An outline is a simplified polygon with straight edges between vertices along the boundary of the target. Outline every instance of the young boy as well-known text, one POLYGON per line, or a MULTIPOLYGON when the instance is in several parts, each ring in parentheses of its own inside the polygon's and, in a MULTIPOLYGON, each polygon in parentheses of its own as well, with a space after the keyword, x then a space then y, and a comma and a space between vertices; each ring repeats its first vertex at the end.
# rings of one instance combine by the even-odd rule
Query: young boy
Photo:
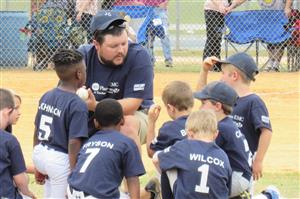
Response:
POLYGON ((271 140, 272 134, 272 130, 270 121, 268 111, 262 99, 251 91, 250 86, 251 81, 255 81, 255 77, 258 73, 257 67, 252 57, 245 53, 238 53, 231 56, 225 61, 220 61, 215 57, 210 57, 203 61, 203 70, 201 71, 197 89, 200 90, 206 85, 207 81, 208 72, 213 65, 218 62, 222 64, 222 72, 221 81, 223 81, 232 87, 237 93, 239 97, 234 108, 233 106, 232 118, 246 138, 253 156, 252 171, 253 179, 257 180, 262 177, 263 161, 271 140))
POLYGON ((237 127, 233 121, 228 115, 232 113, 232 109, 238 97, 236 92, 229 86, 224 83, 220 82, 213 82, 205 86, 203 90, 194 94, 195 98, 200 99, 202 103, 201 109, 209 109, 214 111, 217 117, 219 134, 218 135, 215 142, 220 148, 224 150, 228 157, 232 168, 231 188, 230 197, 234 197, 247 194, 247 189, 249 189, 251 184, 251 178, 252 174, 251 171, 252 155, 249 148, 247 141, 245 137, 237 127))
POLYGON ((159 166, 163 172, 172 169, 177 169, 178 176, 175 184, 174 185, 174 196, 179 199, 184 198, 202 198, 204 199, 209 198, 228 199, 230 189, 231 169, 228 158, 224 151, 216 145, 214 141, 218 133, 217 126, 217 120, 215 114, 210 110, 200 110, 190 114, 186 122, 186 131, 189 138, 178 142, 153 157, 153 162, 159 166))
MULTIPOLYGON (((88 118, 88 109, 86 103, 76 95, 76 90, 84 85, 86 78, 86 68, 81 54, 75 50, 63 49, 54 55, 53 60, 55 71, 60 80, 59 86, 45 93, 40 100, 35 121, 34 143, 33 158, 33 162, 38 172, 48 176, 44 186, 44 198, 65 198, 67 187, 67 179, 70 172, 75 165, 77 159, 77 155, 80 149, 82 140, 88 136, 88 130, 87 126, 88 118)), ((44 183, 41 179, 40 183, 44 183)))
POLYGON ((118 101, 113 99, 102 99, 97 105, 95 110, 94 119, 95 127, 99 130, 92 136, 88 140, 81 149, 78 157, 78 161, 68 180, 69 185, 68 194, 69 198, 84 198, 89 196, 92 198, 127 198, 124 196, 120 195, 119 187, 124 176, 126 177, 129 194, 131 199, 136 199, 140 197, 140 186, 138 176, 143 175, 145 172, 139 151, 134 141, 126 136, 120 133, 120 128, 124 123, 124 119, 122 107, 118 101))
MULTIPOLYGON (((159 105, 152 105, 148 113, 148 121, 147 144, 147 149, 148 155, 151 159, 155 152, 163 150, 178 141, 186 138, 185 125, 186 120, 192 109, 194 104, 193 91, 187 83, 180 81, 173 81, 166 86, 163 91, 162 95, 162 99, 167 110, 168 114, 173 121, 165 122, 159 130, 158 136, 155 139, 155 124, 159 116, 161 108, 159 105)), ((168 179, 164 171, 161 175, 162 197, 168 199, 172 198, 172 193, 169 188, 169 184, 168 179)))
POLYGON ((15 106, 14 99, 12 93, 8 90, 0 88, 0 183, 0 198, 22 198, 21 194, 32 198, 36 198, 33 193, 29 190, 28 186, 29 180, 25 173, 26 172, 26 168, 24 159, 19 142, 14 135, 3 130, 5 129, 14 122, 15 106))

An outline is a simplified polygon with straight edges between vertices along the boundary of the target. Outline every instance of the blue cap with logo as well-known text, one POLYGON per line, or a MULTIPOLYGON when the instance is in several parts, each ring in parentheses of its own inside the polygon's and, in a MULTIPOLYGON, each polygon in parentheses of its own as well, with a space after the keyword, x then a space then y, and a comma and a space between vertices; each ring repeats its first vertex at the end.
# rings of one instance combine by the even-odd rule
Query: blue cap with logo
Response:
POLYGON ((121 24, 125 22, 124 18, 121 16, 119 12, 113 11, 108 11, 102 10, 104 11, 99 11, 92 19, 90 26, 90 29, 93 34, 96 30, 104 30, 108 28, 114 23, 121 24))
POLYGON ((194 97, 197 99, 203 100, 205 99, 209 99, 231 106, 233 106, 238 98, 238 96, 235 90, 226 84, 222 82, 218 81, 214 81, 205 86, 201 91, 194 93, 194 97))
POLYGON ((246 53, 242 52, 243 53, 237 53, 229 57, 225 60, 223 61, 219 61, 219 63, 230 64, 231 64, 240 70, 250 79, 254 81, 255 81, 255 77, 259 72, 256 64, 253 58, 246 53))

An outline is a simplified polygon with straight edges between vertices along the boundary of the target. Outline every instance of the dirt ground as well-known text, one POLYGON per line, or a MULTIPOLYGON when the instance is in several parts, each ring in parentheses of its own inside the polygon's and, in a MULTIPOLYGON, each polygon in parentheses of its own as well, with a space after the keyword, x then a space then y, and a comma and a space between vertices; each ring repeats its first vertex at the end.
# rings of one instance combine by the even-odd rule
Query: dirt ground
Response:
MULTIPOLYGON (((300 154, 299 153, 300 149, 299 128, 299 72, 295 73, 263 73, 257 76, 257 80, 252 86, 253 91, 259 94, 264 100, 269 110, 274 133, 271 144, 265 160, 264 167, 264 171, 293 171, 300 172, 299 163, 300 154)), ((22 115, 17 125, 13 127, 13 132, 18 138, 21 144, 26 161, 31 164, 33 128, 34 119, 37 108, 38 101, 41 95, 48 90, 56 86, 58 79, 53 71, 37 72, 26 70, 16 70, 10 71, 1 69, 0 74, 0 87, 5 88, 10 88, 16 91, 22 98, 22 105, 21 107, 22 115)), ((188 82, 193 89, 195 88, 198 76, 198 73, 174 73, 156 73, 154 83, 155 102, 162 105, 160 96, 165 85, 172 80, 180 80, 188 82)), ((164 122, 169 119, 164 109, 163 109, 157 128, 164 122)), ((218 72, 210 74, 210 80, 218 80, 219 76, 218 72)), ((145 167, 151 170, 151 166, 150 161, 144 160, 147 162, 145 167)), ((195 109, 199 109, 200 103, 196 101, 195 109)), ((146 155, 145 148, 143 152, 146 155)))

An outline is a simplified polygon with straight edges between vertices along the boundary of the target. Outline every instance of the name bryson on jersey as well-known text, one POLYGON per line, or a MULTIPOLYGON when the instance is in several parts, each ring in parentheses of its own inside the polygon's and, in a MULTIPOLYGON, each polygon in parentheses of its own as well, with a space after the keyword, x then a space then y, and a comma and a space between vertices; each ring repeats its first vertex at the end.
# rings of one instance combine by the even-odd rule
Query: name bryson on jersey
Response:
POLYGON ((60 117, 62 111, 59 109, 55 107, 54 107, 51 105, 45 103, 41 103, 39 107, 37 108, 40 110, 42 110, 52 114, 58 117, 60 117))
POLYGON ((90 141, 83 145, 83 149, 88 148, 98 147, 102 147, 112 149, 114 146, 115 145, 109 142, 103 141, 90 141))
POLYGON ((215 164, 213 165, 219 166, 223 168, 224 168, 224 161, 221 160, 215 157, 209 156, 204 156, 203 154, 199 154, 191 153, 190 156, 190 160, 193 161, 198 161, 210 164, 215 164))

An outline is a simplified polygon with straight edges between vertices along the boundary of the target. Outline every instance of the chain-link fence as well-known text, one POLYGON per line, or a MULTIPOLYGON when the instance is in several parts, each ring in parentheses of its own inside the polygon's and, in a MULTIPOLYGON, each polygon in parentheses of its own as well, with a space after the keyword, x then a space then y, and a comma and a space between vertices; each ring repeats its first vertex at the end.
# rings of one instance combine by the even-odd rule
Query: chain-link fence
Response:
POLYGON ((222 0, 215 4, 210 0, 174 0, 170 1, 166 0, 104 0, 100 1, 94 0, 39 0, 23 1, 1 0, 0 15, 0 68, 15 68, 26 67, 41 70, 49 68, 51 57, 59 48, 77 48, 79 45, 92 42, 92 36, 88 28, 92 16, 101 9, 110 9, 118 11, 125 16, 129 26, 128 31, 130 39, 145 46, 151 54, 155 66, 164 67, 194 67, 198 69, 203 58, 210 56, 216 56, 223 59, 238 51, 246 51, 256 59, 261 70, 274 71, 295 71, 299 69, 300 61, 300 27, 299 0, 290 0, 294 4, 289 6, 289 0, 283 1, 269 0, 257 0, 245 1, 240 5, 236 5, 234 0, 230 4, 222 0))

